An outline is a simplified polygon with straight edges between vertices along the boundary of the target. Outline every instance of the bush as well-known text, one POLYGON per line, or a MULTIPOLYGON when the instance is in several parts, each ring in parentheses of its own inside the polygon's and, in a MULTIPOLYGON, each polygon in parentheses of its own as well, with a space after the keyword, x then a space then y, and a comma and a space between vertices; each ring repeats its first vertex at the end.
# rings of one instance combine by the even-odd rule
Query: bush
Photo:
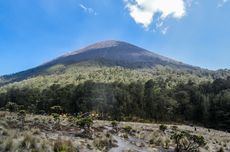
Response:
POLYGON ((118 125, 119 124, 115 121, 112 121, 111 124, 113 128, 117 127, 118 125))
POLYGON ((21 128, 23 128, 25 123, 26 111, 24 110, 20 110, 18 113, 18 118, 21 122, 21 128))
POLYGON ((76 123, 79 127, 80 125, 80 128, 86 128, 84 127, 90 128, 93 124, 93 119, 90 117, 85 117, 81 118, 77 118, 76 123))
POLYGON ((18 109, 18 105, 17 104, 12 102, 8 102, 5 107, 5 108, 11 112, 16 112, 18 109))
POLYGON ((54 106, 50 108, 53 113, 61 114, 63 112, 63 108, 60 106, 54 106))
POLYGON ((178 130, 178 126, 171 126, 171 128, 173 131, 177 131, 178 130))
POLYGON ((25 149, 36 149, 36 144, 37 142, 35 138, 28 134, 26 135, 25 136, 20 145, 20 148, 25 149))
POLYGON ((126 130, 124 131, 130 133, 132 129, 132 127, 130 126, 126 126, 122 129, 126 130))
POLYGON ((102 151, 110 151, 108 150, 115 146, 115 144, 113 144, 113 139, 110 137, 103 137, 101 138, 96 138, 93 143, 94 143, 94 146, 98 149, 102 151))
POLYGON ((159 126, 159 130, 163 131, 164 133, 166 129, 167 131, 167 126, 162 124, 162 125, 159 126))
POLYGON ((55 151, 53 152, 75 152, 76 150, 76 149, 73 145, 71 141, 69 141, 61 140, 60 138, 58 139, 57 140, 54 144, 53 150, 55 151))
POLYGON ((203 136, 192 135, 188 133, 183 131, 184 132, 174 133, 171 137, 174 141, 176 145, 175 151, 177 152, 192 151, 198 151, 198 148, 205 145, 206 144, 203 136))
POLYGON ((56 113, 52 113, 52 114, 54 121, 58 122, 59 124, 60 120, 60 115, 56 113))

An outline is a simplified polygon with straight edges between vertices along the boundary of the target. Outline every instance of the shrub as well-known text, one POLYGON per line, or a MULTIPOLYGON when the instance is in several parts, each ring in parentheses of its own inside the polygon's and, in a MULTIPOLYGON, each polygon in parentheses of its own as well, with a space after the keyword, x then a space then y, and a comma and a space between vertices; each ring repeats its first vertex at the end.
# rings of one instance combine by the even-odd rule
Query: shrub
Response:
POLYGON ((93 119, 92 118, 88 116, 88 117, 77 118, 76 123, 79 127, 80 125, 80 128, 86 128, 84 127, 90 128, 91 127, 93 123, 93 119))
POLYGON ((206 144, 203 136, 192 135, 188 133, 183 131, 184 132, 174 133, 171 137, 174 141, 176 145, 175 151, 177 152, 192 151, 197 151, 199 147, 204 146, 206 144))
POLYGON ((53 113, 61 114, 63 112, 63 108, 60 106, 54 106, 50 108, 53 113))
POLYGON ((112 121, 111 124, 113 128, 117 127, 118 125, 119 124, 115 121, 112 121))
POLYGON ((56 113, 52 113, 52 114, 54 121, 58 123, 59 125, 60 121, 60 115, 56 113))
POLYGON ((69 141, 61 140, 59 137, 55 143, 54 142, 54 147, 53 148, 54 152, 75 152, 76 150, 76 149, 73 145, 71 141, 67 140, 69 141))
POLYGON ((171 128, 173 131, 177 131, 178 130, 178 126, 177 126, 173 125, 175 126, 171 126, 171 128))
POLYGON ((11 112, 14 112, 18 110, 18 105, 17 104, 12 102, 8 102, 5 107, 5 108, 11 112))
POLYGON ((102 151, 110 151, 108 150, 115 146, 113 143, 113 141, 111 137, 103 137, 101 138, 96 138, 93 143, 94 143, 94 146, 98 149, 102 151))
POLYGON ((167 131, 167 126, 162 124, 162 125, 159 126, 159 130, 163 131, 164 133, 166 129, 167 131))
POLYGON ((36 147, 36 142, 37 144, 36 138, 35 138, 28 134, 26 134, 20 145, 20 148, 25 149, 34 149, 35 151, 36 147))
POLYGON ((25 121, 26 111, 24 110, 20 110, 18 113, 18 118, 21 122, 21 128, 25 127, 24 126, 25 121))
POLYGON ((126 126, 122 128, 125 130, 123 131, 130 133, 132 129, 132 127, 130 126, 126 126))

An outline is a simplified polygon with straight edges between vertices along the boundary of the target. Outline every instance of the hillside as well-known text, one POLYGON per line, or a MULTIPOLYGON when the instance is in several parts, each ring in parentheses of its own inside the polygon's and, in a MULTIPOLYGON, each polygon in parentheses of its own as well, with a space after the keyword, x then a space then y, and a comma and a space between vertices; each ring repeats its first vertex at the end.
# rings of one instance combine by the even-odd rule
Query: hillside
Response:
POLYGON ((185 148, 189 147, 190 151, 211 152, 224 151, 228 152, 230 149, 230 133, 215 130, 196 126, 178 125, 180 124, 168 125, 163 125, 151 123, 118 122, 101 121, 95 120, 92 123, 90 128, 80 126, 75 122, 71 116, 60 116, 59 124, 52 116, 33 115, 27 114, 24 119, 26 123, 22 127, 20 120, 16 119, 19 117, 16 113, 0 112, 0 129, 1 127, 0 136, 0 151, 29 151, 37 151, 54 152, 58 151, 67 152, 109 152, 150 152, 175 151, 176 145, 174 135, 182 135, 182 133, 186 133, 185 135, 194 137, 192 138, 181 137, 180 141, 187 139, 185 143, 181 147, 182 151, 185 148), (160 126, 165 126, 166 130, 162 130, 160 126), (194 130, 195 126, 197 130, 194 130), (200 139, 198 140, 192 140, 194 139, 200 139))
POLYGON ((0 108, 4 110, 13 110, 24 109, 32 113, 42 114, 43 113, 52 113, 52 107, 58 106, 66 113, 70 114, 94 112, 99 113, 102 119, 130 121, 141 121, 146 120, 150 121, 177 122, 183 123, 186 122, 198 124, 217 129, 230 131, 230 115, 229 111, 230 107, 230 79, 228 70, 211 71, 181 63, 145 50, 124 42, 110 41, 95 44, 71 53, 66 54, 62 56, 33 69, 7 76, 3 76, 0 91, 0 108))
POLYGON ((195 69, 195 67, 190 66, 171 59, 159 55, 128 43, 119 41, 102 41, 104 42, 99 42, 82 49, 64 55, 52 61, 45 64, 44 66, 48 66, 60 64, 67 65, 84 61, 87 61, 96 60, 100 62, 105 65, 126 67, 129 68, 144 68, 149 67, 149 68, 153 67, 157 65, 166 65, 179 68, 195 69))
POLYGON ((128 43, 119 41, 103 41, 86 47, 76 51, 69 53, 63 55, 38 67, 10 75, 7 75, 0 77, 0 86, 7 84, 24 80, 41 76, 68 74, 74 69, 77 69, 82 66, 84 70, 85 67, 97 68, 104 67, 112 68, 110 67, 121 67, 127 69, 137 70, 142 69, 148 69, 150 71, 158 66, 162 66, 177 72, 179 71, 198 75, 205 76, 213 74, 213 72, 203 69, 185 64, 163 56, 154 53, 128 43))

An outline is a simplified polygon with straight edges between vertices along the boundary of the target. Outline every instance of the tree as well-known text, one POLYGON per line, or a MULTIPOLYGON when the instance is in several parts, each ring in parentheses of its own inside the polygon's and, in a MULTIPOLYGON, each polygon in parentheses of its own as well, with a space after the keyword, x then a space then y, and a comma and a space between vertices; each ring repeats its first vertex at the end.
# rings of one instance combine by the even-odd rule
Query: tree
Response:
POLYGON ((157 110, 156 108, 156 104, 154 98, 155 100, 154 91, 154 81, 152 80, 150 80, 145 83, 144 99, 146 106, 145 104, 146 113, 146 117, 149 118, 155 118, 156 121, 156 115, 155 115, 157 110))
POLYGON ((5 108, 11 112, 16 112, 18 109, 18 105, 17 104, 12 102, 8 102, 5 107, 5 108))

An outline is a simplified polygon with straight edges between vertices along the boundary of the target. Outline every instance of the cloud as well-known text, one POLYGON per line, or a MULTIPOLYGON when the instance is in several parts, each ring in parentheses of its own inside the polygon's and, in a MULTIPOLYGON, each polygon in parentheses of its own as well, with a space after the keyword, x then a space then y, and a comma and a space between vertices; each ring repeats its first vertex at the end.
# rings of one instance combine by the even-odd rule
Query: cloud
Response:
POLYGON ((79 3, 79 7, 83 9, 83 11, 89 14, 93 15, 97 15, 97 13, 94 9, 84 6, 86 5, 80 4, 79 3))
MULTIPOLYGON (((185 0, 124 0, 126 7, 129 11, 130 16, 132 17, 137 24, 141 24, 145 29, 148 29, 154 19, 154 17, 160 14, 160 16, 158 16, 156 28, 159 28, 163 30, 162 32, 164 35, 167 31, 169 27, 163 27, 163 21, 167 18, 169 17, 179 19, 186 15, 186 5, 184 1, 185 0)), ((191 0, 188 1, 191 3, 191 0)))
POLYGON ((217 7, 220 8, 224 6, 224 4, 228 2, 230 0, 222 0, 218 3, 217 7))

